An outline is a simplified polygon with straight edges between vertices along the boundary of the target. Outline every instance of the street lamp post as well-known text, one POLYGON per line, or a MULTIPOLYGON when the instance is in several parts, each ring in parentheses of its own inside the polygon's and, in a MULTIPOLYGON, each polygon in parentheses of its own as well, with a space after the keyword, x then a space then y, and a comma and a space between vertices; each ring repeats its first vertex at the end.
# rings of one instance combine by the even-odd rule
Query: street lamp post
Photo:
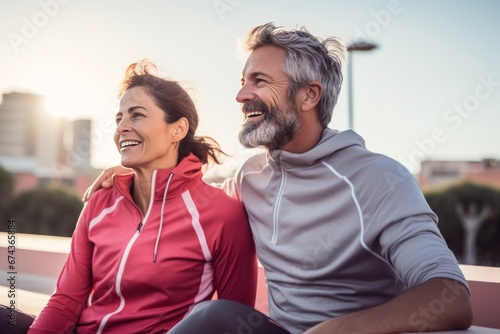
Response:
POLYGON ((352 66, 353 61, 353 57, 352 53, 358 51, 370 51, 378 47, 375 44, 363 41, 359 42, 354 42, 347 46, 348 68, 347 67, 348 85, 348 114, 349 128, 352 129, 354 128, 354 120, 353 99, 353 64, 352 66))

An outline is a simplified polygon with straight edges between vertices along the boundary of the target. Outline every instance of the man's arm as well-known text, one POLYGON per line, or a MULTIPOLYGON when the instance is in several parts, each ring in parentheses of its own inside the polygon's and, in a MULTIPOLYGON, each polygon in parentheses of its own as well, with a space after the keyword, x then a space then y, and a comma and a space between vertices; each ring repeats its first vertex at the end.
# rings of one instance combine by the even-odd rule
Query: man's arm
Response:
POLYGON ((132 169, 121 167, 123 166, 114 166, 103 170, 96 180, 92 184, 86 191, 81 200, 85 202, 88 201, 94 192, 101 188, 108 188, 112 187, 112 179, 113 175, 129 173, 133 171, 132 169))
POLYGON ((472 313, 468 289, 461 283, 453 280, 440 278, 433 278, 405 292, 391 300, 381 305, 325 321, 308 330, 303 334, 352 333, 390 333, 436 331, 448 329, 466 329, 472 325, 472 313))

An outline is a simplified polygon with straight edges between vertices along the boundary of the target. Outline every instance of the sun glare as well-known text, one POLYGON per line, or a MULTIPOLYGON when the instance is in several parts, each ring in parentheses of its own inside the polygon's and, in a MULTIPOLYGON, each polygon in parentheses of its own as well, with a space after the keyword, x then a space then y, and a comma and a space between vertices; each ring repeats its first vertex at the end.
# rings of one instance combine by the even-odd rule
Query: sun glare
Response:
POLYGON ((89 95, 89 81, 82 75, 69 70, 65 71, 51 69, 48 74, 44 75, 45 81, 40 91, 46 97, 45 108, 48 114, 57 117, 63 117, 67 119, 72 120, 79 118, 85 118, 90 116, 90 103, 89 99, 91 92, 89 95))
POLYGON ((43 94, 46 96, 45 109, 51 116, 68 118, 70 119, 77 118, 81 115, 77 112, 74 107, 74 100, 72 103, 72 97, 65 94, 63 95, 60 91, 57 93, 53 93, 43 94))

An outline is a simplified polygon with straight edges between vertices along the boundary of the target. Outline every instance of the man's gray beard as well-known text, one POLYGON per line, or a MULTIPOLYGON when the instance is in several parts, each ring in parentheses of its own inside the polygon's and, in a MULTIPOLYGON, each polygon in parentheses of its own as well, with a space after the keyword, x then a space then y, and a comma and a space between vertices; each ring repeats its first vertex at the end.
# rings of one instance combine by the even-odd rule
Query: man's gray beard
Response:
POLYGON ((298 129, 299 123, 297 111, 294 107, 288 112, 281 112, 278 110, 273 108, 269 113, 265 115, 265 119, 259 123, 252 123, 244 124, 242 129, 239 134, 240 143, 247 148, 253 148, 262 146, 271 151, 272 150, 280 149, 288 143, 293 137, 298 129))

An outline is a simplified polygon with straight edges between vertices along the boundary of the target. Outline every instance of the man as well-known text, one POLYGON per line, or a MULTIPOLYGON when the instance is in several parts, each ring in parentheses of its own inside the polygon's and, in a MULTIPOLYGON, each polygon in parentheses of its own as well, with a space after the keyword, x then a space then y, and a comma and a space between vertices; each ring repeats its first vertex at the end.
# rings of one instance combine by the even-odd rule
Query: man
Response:
MULTIPOLYGON (((362 138, 353 131, 339 132, 328 128, 342 83, 341 63, 346 47, 333 37, 322 42, 304 29, 288 31, 269 23, 250 30, 246 46, 251 52, 242 71, 241 88, 236 98, 241 105, 245 120, 239 138, 245 147, 265 147, 268 152, 252 156, 224 186, 227 192, 243 202, 247 210, 260 262, 264 268, 268 285, 270 317, 294 334, 347 333, 388 333, 469 328, 472 318, 467 283, 437 227, 437 217, 428 206, 415 179, 397 162, 385 156, 367 151, 362 138)), ((262 322, 253 321, 252 333, 265 333, 258 328, 262 322)), ((237 317, 221 313, 234 325, 237 317)), ((108 170, 97 184, 114 171, 108 170)))

